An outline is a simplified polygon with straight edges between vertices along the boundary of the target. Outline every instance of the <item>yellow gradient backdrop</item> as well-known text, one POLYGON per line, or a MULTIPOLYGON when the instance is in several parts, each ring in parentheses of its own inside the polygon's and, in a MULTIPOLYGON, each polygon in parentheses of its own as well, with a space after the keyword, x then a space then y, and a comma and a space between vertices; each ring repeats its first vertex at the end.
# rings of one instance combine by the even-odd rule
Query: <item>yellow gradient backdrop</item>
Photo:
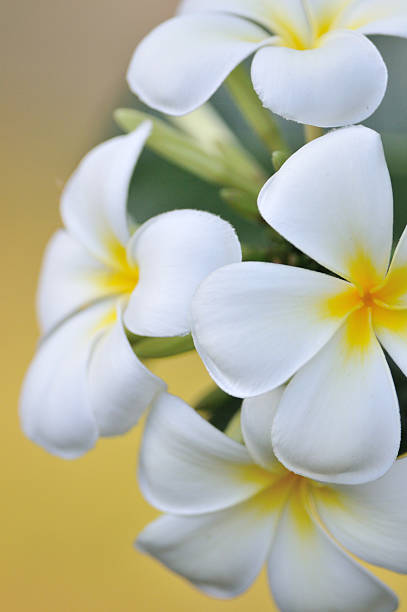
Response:
MULTIPOLYGON (((1 174, 3 178, 0 233, 1 243, 1 360, 0 467, 1 473, 0 609, 6 612, 97 612, 226 611, 273 610, 264 574, 247 594, 231 602, 211 601, 131 547, 136 534, 157 514, 141 498, 135 476, 140 427, 124 438, 99 442, 97 449, 76 462, 65 462, 47 454, 24 438, 19 429, 17 410, 20 383, 34 350, 37 334, 34 310, 34 296, 41 257, 46 241, 59 223, 58 202, 61 186, 82 155, 97 143, 115 133, 111 113, 116 106, 131 101, 123 78, 132 50, 146 32, 174 11, 176 0, 3 0, 0 30, 1 72, 1 174)), ((180 357, 155 366, 155 370, 170 379, 170 389, 188 400, 197 397, 210 383, 198 358, 180 357)), ((406 603, 401 609, 407 611, 407 579, 382 572, 389 584, 405 597, 406 603)))

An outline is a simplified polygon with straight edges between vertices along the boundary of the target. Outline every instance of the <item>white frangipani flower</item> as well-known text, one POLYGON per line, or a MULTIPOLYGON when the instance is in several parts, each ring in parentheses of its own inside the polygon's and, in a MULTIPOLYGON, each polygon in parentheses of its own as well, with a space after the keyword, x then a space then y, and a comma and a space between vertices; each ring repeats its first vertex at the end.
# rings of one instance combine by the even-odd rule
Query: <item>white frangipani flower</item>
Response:
POLYGON ((407 459, 398 460, 386 475, 376 482, 354 486, 322 484, 290 472, 279 463, 270 445, 269 434, 282 390, 277 390, 243 402, 241 425, 246 448, 213 427, 181 400, 165 393, 157 399, 148 418, 141 450, 139 473, 140 486, 147 500, 157 508, 168 513, 148 526, 137 539, 136 546, 188 580, 209 595, 222 598, 237 596, 251 585, 266 562, 271 592, 281 612, 390 612, 397 608, 397 598, 393 592, 352 558, 336 542, 363 560, 402 573, 407 572, 407 522, 405 510, 407 501, 407 459))
POLYGON ((308 144, 293 155, 264 187, 259 197, 259 211, 275 230, 316 261, 342 278, 304 269, 270 263, 250 262, 229 265, 213 273, 200 286, 193 300, 192 313, 195 344, 213 379, 232 396, 251 397, 266 392, 291 379, 279 406, 272 433, 274 450, 281 461, 291 470, 312 478, 352 484, 375 479, 389 469, 398 454, 400 439, 400 419, 398 402, 391 374, 379 341, 403 371, 407 375, 407 231, 403 234, 391 263, 393 207, 391 183, 379 134, 364 127, 350 127, 335 131, 308 144))
POLYGON ((155 396, 166 388, 166 384, 150 372, 135 355, 125 332, 125 325, 133 334, 159 337, 189 334, 189 312, 192 295, 200 281, 218 266, 241 260, 240 246, 232 226, 214 215, 197 210, 179 210, 155 216, 134 231, 127 214, 128 189, 136 161, 150 132, 150 126, 147 122, 130 135, 115 138, 97 147, 87 155, 69 181, 62 195, 61 211, 66 229, 58 231, 51 240, 46 252, 38 292, 38 312, 44 336, 26 377, 22 393, 20 411, 23 428, 28 437, 51 452, 66 458, 75 458, 90 449, 100 435, 107 436, 121 434, 132 428, 155 396))
POLYGON ((283 117, 303 123, 324 127, 341 126, 359 122, 371 115, 382 101, 387 85, 387 69, 379 52, 365 34, 380 34, 407 37, 407 3, 403 0, 183 0, 179 16, 162 24, 146 37, 136 49, 128 71, 128 81, 131 89, 148 105, 168 114, 180 115, 190 112, 208 100, 235 67, 253 52, 252 77, 253 85, 264 106, 283 117))

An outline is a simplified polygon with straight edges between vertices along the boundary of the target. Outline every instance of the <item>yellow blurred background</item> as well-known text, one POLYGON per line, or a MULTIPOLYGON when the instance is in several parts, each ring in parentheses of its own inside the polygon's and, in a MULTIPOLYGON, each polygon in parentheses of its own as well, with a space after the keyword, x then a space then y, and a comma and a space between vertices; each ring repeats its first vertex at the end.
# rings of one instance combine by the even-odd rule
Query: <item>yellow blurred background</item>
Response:
MULTIPOLYGON (((142 500, 135 477, 140 428, 124 438, 100 441, 95 450, 76 462, 65 462, 49 455, 24 438, 19 428, 17 409, 20 383, 38 340, 33 301, 44 244, 59 223, 58 204, 61 187, 81 157, 93 146, 116 132, 111 118, 114 107, 132 102, 123 77, 136 42, 155 25, 173 13, 177 0, 3 0, 0 30, 1 117, 2 127, 1 174, 3 178, 0 233, 2 252, 1 290, 2 294, 1 336, 2 402, 0 433, 1 496, 0 511, 0 609, 9 612, 101 612, 222 611, 273 610, 264 574, 248 593, 231 602, 212 601, 131 547, 135 536, 157 513, 142 500)), ((155 365, 155 370, 170 380, 170 389, 188 400, 197 397, 208 384, 208 378, 197 358, 179 357, 155 365)), ((380 571, 380 575, 406 600, 400 609, 407 612, 407 578, 380 571)))

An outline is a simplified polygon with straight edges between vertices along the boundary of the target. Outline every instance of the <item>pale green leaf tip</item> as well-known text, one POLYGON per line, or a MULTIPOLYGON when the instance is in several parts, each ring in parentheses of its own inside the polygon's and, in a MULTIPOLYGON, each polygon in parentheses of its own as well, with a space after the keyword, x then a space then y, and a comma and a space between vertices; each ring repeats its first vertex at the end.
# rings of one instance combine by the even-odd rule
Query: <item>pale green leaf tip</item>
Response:
POLYGON ((281 150, 277 150, 272 153, 272 162, 275 169, 277 171, 281 168, 290 155, 291 154, 287 151, 281 150))
POLYGON ((126 132, 130 132, 135 130, 141 123, 147 119, 154 119, 147 114, 140 111, 134 109, 124 108, 117 108, 113 113, 113 117, 117 125, 126 132))

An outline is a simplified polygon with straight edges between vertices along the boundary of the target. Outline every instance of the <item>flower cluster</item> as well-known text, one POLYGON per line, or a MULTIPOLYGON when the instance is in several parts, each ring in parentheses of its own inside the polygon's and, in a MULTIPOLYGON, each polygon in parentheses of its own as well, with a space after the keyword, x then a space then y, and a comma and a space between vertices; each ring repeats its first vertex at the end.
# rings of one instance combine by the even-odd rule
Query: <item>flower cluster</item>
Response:
POLYGON ((175 211, 156 216, 137 228, 127 215, 127 194, 134 166, 150 130, 149 124, 144 124, 133 133, 108 141, 88 154, 68 183, 62 196, 61 211, 66 229, 58 231, 51 240, 46 252, 38 292, 38 310, 44 337, 26 378, 21 399, 21 415, 23 427, 28 436, 51 452, 66 458, 76 457, 90 449, 100 435, 109 436, 124 433, 136 423, 154 397, 167 386, 144 366, 133 351, 128 333, 151 337, 184 335, 189 333, 189 303, 198 284, 215 268, 241 260, 240 245, 233 228, 223 220, 203 211, 187 210, 175 211))
POLYGON ((129 133, 100 144, 84 158, 62 192, 61 212, 64 228, 55 233, 46 250, 38 290, 37 306, 42 338, 23 385, 19 415, 26 435, 49 452, 69 460, 89 451, 100 437, 125 434, 148 411, 140 452, 139 485, 146 499, 165 514, 139 535, 137 546, 211 596, 229 599, 248 588, 266 562, 272 595, 282 612, 389 612, 398 608, 397 596, 343 550, 370 563, 407 574, 407 459, 399 458, 402 433, 399 402, 388 358, 407 376, 407 229, 393 252, 393 192, 380 135, 358 124, 376 110, 386 91, 387 69, 378 51, 366 35, 375 33, 407 37, 407 4, 402 0, 183 0, 178 16, 155 29, 136 49, 127 76, 131 88, 145 104, 169 116, 162 119, 139 110, 118 110, 116 119, 129 133), (139 224, 137 208, 130 209, 131 192, 138 189, 137 163, 144 147, 219 188, 227 219, 231 208, 267 239, 265 246, 241 244, 230 222, 206 210, 177 209, 176 197, 167 210, 139 224), (195 409, 167 392, 167 382, 154 375, 143 361, 196 349, 217 388, 195 409), (241 112, 270 152, 274 167, 264 168, 207 102, 224 81, 241 112), (271 112, 304 124, 307 143, 293 154, 271 112), (250 80, 242 61, 254 54, 250 80), (233 411, 222 427, 214 416, 225 416, 227 404, 233 411), (323 134, 324 127, 341 128, 323 134))

